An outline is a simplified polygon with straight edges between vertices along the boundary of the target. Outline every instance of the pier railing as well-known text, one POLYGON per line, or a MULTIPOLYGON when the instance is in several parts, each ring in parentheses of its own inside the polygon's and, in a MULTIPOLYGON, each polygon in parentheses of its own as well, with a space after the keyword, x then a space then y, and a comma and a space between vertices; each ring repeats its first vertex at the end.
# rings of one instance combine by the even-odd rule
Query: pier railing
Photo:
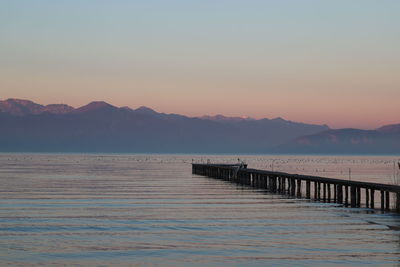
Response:
POLYGON ((192 173, 233 182, 244 185, 267 190, 274 193, 285 194, 295 197, 311 199, 317 201, 342 204, 346 206, 357 207, 375 208, 376 204, 380 205, 380 210, 394 210, 400 213, 400 186, 395 185, 336 179, 332 178, 275 172, 265 170, 249 169, 247 165, 231 164, 198 164, 192 163, 192 173), (377 193, 381 200, 375 198, 377 193))

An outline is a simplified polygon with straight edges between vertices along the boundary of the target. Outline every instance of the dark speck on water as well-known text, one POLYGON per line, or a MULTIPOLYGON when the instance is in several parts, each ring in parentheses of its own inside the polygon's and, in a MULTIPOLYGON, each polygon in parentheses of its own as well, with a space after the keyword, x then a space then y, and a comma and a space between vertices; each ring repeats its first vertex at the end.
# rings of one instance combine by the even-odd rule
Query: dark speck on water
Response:
MULTIPOLYGON (((60 266, 85 266, 102 265, 106 266, 147 265, 180 266, 275 266, 354 266, 368 264, 372 266, 397 266, 400 259, 400 217, 392 213, 382 213, 366 209, 345 208, 334 204, 316 203, 303 199, 296 199, 192 174, 190 162, 200 161, 204 158, 222 162, 235 162, 235 156, 154 155, 128 155, 0 154, 0 266, 37 266, 41 265, 60 266)), ((243 158, 251 167, 270 166, 273 158, 276 170, 290 172, 294 170, 312 173, 316 168, 340 179, 341 171, 351 165, 355 178, 364 179, 366 174, 360 172, 357 177, 357 166, 370 166, 377 163, 376 170, 388 168, 392 172, 393 161, 377 158, 359 160, 343 157, 328 158, 318 157, 288 157, 248 156, 243 158), (328 164, 333 161, 342 163, 328 164)))

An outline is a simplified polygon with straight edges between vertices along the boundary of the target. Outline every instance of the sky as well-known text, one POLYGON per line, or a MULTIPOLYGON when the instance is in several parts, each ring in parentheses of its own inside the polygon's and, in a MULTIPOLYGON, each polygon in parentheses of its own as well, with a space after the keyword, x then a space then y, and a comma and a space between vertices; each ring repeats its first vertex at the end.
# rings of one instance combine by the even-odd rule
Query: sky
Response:
POLYGON ((192 116, 223 114, 227 116, 248 116, 256 118, 269 118, 282 117, 288 120, 328 125, 333 128, 349 127, 371 129, 387 124, 400 123, 400 0, 337 0, 333 1, 311 0, 280 0, 272 1, 242 0, 160 1, 52 0, 0 0, 0 99, 15 98, 29 99, 42 104, 65 103, 77 107, 94 100, 103 100, 117 106, 147 106, 161 112, 182 114, 192 116))

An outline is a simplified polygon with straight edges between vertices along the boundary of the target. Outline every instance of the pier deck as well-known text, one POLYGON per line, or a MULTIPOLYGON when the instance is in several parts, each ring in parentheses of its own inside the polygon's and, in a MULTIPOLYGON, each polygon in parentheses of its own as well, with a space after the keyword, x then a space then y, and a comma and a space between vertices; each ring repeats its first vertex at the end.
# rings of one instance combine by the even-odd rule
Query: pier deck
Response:
POLYGON ((295 197, 302 198, 331 203, 336 203, 351 207, 363 207, 375 209, 376 203, 381 210, 393 210, 400 213, 400 186, 396 185, 356 181, 345 180, 315 176, 292 174, 281 172, 275 172, 264 170, 260 170, 247 168, 247 165, 231 164, 202 164, 192 163, 192 173, 215 178, 270 191, 274 193, 285 194, 295 197), (380 201, 374 197, 379 193, 380 201))

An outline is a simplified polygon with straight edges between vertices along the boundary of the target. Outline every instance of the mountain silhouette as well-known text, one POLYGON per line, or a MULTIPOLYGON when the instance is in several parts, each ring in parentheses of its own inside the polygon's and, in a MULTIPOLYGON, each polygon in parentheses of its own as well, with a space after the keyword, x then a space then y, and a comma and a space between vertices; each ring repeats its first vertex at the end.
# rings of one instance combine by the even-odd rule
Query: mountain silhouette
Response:
POLYGON ((148 107, 141 107, 134 109, 127 107, 117 107, 102 101, 96 101, 78 108, 74 108, 64 104, 40 105, 28 100, 9 99, 0 102, 0 152, 97 152, 132 153, 265 153, 272 151, 278 145, 286 143, 300 136, 315 134, 330 129, 325 125, 316 125, 293 122, 282 119, 243 119, 224 117, 213 118, 211 117, 193 118, 177 114, 171 114, 159 113, 148 107))
POLYGON ((345 129, 328 130, 320 133, 299 137, 285 144, 280 145, 273 150, 278 153, 325 154, 400 154, 400 124, 382 126, 375 130, 345 129))
POLYGON ((27 115, 38 114, 46 112, 57 114, 63 114, 68 113, 74 110, 74 108, 70 106, 63 104, 52 104, 45 106, 35 103, 29 100, 13 99, 8 99, 0 102, 0 112, 8 113, 9 114, 19 116, 27 115))

